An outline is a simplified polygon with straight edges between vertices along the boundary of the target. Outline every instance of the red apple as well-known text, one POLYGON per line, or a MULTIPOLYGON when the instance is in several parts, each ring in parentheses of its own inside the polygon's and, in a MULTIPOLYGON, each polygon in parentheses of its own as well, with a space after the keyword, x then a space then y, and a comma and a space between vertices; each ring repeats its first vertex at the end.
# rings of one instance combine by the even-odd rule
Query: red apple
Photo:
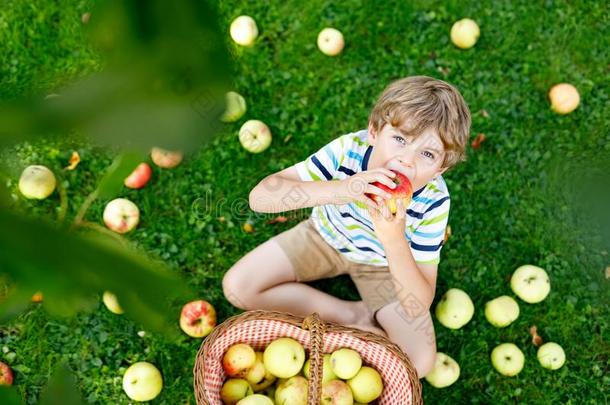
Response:
POLYGON ((245 377, 251 367, 255 365, 256 361, 256 355, 254 349, 249 345, 245 343, 237 343, 228 348, 223 357, 222 363, 225 373, 230 377, 236 377, 241 378, 245 377))
POLYGON ((135 189, 139 189, 145 186, 151 177, 152 171, 150 166, 146 163, 141 163, 134 170, 124 181, 124 185, 129 188, 135 189))
POLYGON ((168 169, 173 168, 180 164, 183 158, 182 152, 178 151, 171 151, 156 147, 154 147, 151 152, 151 158, 154 163, 159 167, 168 169))
MULTIPOLYGON (((413 190, 411 183, 405 175, 397 171, 392 170, 396 175, 393 180, 396 185, 394 190, 379 182, 374 182, 373 185, 391 194, 391 197, 388 201, 389 208, 392 214, 396 214, 397 210, 397 204, 396 206, 397 199, 402 198, 404 207, 408 206, 412 198, 413 190)), ((383 198, 377 195, 367 193, 366 195, 378 203, 382 203, 383 198)))
POLYGON ((216 312, 213 306, 208 302, 204 300, 199 300, 190 302, 183 306, 180 318, 180 327, 186 334, 192 337, 199 338, 207 336, 212 331, 216 325, 216 312))
POLYGON ((0 385, 12 385, 13 383, 13 373, 10 367, 6 364, 2 362, 0 362, 0 385))
POLYGON ((122 234, 130 231, 136 227, 139 221, 139 215, 140 215, 138 207, 130 200, 122 198, 118 198, 109 202, 106 206, 103 213, 103 220, 107 227, 113 231, 122 234))

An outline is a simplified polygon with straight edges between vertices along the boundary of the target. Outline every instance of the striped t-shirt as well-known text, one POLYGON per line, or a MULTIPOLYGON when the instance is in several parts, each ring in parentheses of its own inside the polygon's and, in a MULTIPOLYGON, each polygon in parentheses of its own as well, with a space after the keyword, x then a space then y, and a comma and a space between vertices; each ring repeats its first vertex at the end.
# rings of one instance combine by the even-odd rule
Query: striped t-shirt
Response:
MULTIPOLYGON (((351 202, 343 205, 328 204, 313 207, 311 215, 315 227, 322 237, 350 261, 378 266, 387 266, 388 262, 382 245, 375 234, 372 221, 365 204, 358 202, 351 202)), ((411 251, 416 262, 421 263, 435 264, 439 263, 450 206, 450 200, 448 190, 443 177, 439 175, 420 189, 414 191, 412 200, 407 210, 405 236, 409 243, 411 251)), ((367 129, 340 136, 295 166, 302 181, 309 181, 343 180, 359 172, 367 170, 367 166, 373 147, 367 141, 367 129)))

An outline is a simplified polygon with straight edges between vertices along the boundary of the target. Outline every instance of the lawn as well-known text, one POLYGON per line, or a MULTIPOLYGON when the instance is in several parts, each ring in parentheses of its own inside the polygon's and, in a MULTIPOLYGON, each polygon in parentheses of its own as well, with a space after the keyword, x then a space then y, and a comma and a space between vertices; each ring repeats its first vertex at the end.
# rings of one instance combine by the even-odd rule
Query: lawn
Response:
MULTIPOLYGON (((442 251, 435 303, 449 287, 464 289, 476 305, 474 318, 461 330, 448 330, 434 319, 438 350, 449 354, 461 365, 461 378, 449 388, 437 389, 422 380, 425 403, 470 403, 603 404, 610 400, 610 341, 609 280, 604 276, 609 260, 607 205, 608 175, 610 156, 610 118, 608 111, 610 80, 610 7, 602 1, 502 1, 486 2, 438 1, 366 2, 356 1, 258 2, 234 0, 218 2, 222 26, 227 32, 231 20, 242 13, 255 17, 261 33, 254 47, 242 49, 226 39, 237 69, 233 85, 248 101, 248 113, 238 123, 223 125, 218 135, 173 170, 153 169, 153 182, 141 191, 125 190, 121 195, 139 204, 143 222, 128 238, 139 249, 165 262, 217 308, 220 321, 240 312, 223 298, 221 282, 224 273, 244 254, 272 236, 293 226, 310 211, 286 213, 286 223, 268 223, 276 215, 258 214, 248 209, 248 192, 265 176, 299 162, 337 136, 364 128, 375 99, 391 80, 408 75, 428 75, 450 82, 459 88, 473 113, 472 140, 481 132, 487 137, 478 149, 468 148, 468 160, 444 175, 453 201, 449 221, 453 233, 442 251), (519 301, 522 315, 506 329, 493 328, 486 320, 482 309, 487 301, 501 295, 513 295, 508 280, 518 266, 529 263, 545 268, 551 279, 552 291, 545 301, 532 305, 519 301), (517 377, 504 377, 494 370, 489 359, 491 349, 503 342, 515 342, 525 354, 527 364, 517 377), (246 118, 266 121, 274 135, 271 147, 261 154, 249 154, 238 142, 237 131, 246 118), (535 324, 544 340, 560 343, 568 360, 562 368, 553 372, 539 366, 528 329, 535 324), (580 91, 581 105, 570 115, 560 116, 550 110, 547 94, 551 85, 561 82, 573 83, 580 91), (476 47, 466 51, 454 47, 448 38, 452 22, 467 16, 476 20, 482 31, 476 47), (316 49, 316 34, 326 26, 336 27, 344 33, 347 47, 338 57, 327 57, 316 49), (580 172, 600 179, 591 185, 577 176, 580 172), (255 232, 246 234, 241 226, 249 220, 255 232)), ((35 404, 55 365, 64 359, 76 375, 80 392, 87 403, 121 404, 130 402, 120 386, 123 372, 132 362, 144 360, 154 363, 163 373, 165 387, 154 404, 194 404, 192 366, 201 341, 185 336, 176 342, 151 333, 139 337, 140 325, 107 311, 101 303, 95 311, 66 319, 51 317, 36 303, 15 320, 0 327, 0 358, 16 370, 15 384, 26 402, 35 404)), ((3 0, 0 9, 0 100, 11 100, 23 94, 51 93, 59 86, 102 68, 99 55, 86 44, 81 17, 94 3, 86 0, 42 1, 3 0)), ((55 217, 60 202, 57 193, 42 202, 31 202, 19 196, 15 182, 27 164, 43 164, 60 173, 70 199, 69 218, 96 184, 116 152, 91 144, 77 143, 67 134, 58 140, 23 143, 1 151, 14 195, 14 208, 34 216, 55 217), (73 149, 79 151, 82 161, 75 171, 62 171, 73 149)), ((312 284, 347 299, 359 299, 355 287, 347 276, 312 284)), ((86 217, 100 224, 105 200, 96 200, 86 217)))

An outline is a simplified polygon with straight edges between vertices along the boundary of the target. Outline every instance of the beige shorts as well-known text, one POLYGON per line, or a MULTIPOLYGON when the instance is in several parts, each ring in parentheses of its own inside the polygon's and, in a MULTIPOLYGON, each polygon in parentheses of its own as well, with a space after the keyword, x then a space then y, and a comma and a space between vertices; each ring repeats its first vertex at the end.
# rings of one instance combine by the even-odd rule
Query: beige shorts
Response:
POLYGON ((343 274, 349 274, 355 285, 362 299, 374 315, 376 311, 384 306, 398 300, 391 274, 387 266, 376 266, 352 262, 325 241, 315 228, 310 217, 295 226, 273 237, 288 256, 294 268, 297 281, 304 282, 333 277, 343 274))

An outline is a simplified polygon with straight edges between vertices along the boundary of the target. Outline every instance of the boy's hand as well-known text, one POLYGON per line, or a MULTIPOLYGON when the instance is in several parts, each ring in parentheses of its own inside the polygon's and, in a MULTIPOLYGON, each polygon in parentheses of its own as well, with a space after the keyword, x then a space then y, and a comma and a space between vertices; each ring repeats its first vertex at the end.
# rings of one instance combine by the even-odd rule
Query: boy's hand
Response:
POLYGON ((397 210, 396 214, 392 214, 387 204, 387 200, 383 201, 379 208, 368 208, 368 210, 373 222, 375 232, 379 240, 385 245, 394 241, 405 238, 406 214, 406 209, 401 198, 396 199, 397 210))
POLYGON ((341 181, 341 194, 347 196, 348 201, 357 201, 366 204, 369 209, 379 209, 379 204, 364 194, 372 194, 377 195, 386 200, 391 198, 390 194, 370 183, 379 182, 391 188, 395 188, 396 185, 392 179, 397 175, 390 170, 383 168, 378 168, 360 172, 346 179, 341 181))

